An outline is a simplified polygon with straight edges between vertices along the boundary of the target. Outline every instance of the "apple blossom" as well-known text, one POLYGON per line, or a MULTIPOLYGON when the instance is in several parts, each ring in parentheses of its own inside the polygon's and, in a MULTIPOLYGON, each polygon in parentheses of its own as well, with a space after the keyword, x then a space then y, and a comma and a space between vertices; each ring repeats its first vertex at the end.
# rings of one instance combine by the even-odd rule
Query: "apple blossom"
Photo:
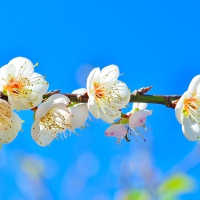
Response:
POLYGON ((44 80, 43 76, 39 74, 34 72, 34 67, 38 65, 33 65, 31 61, 29 59, 22 57, 17 57, 13 59, 9 62, 9 63, 0 68, 0 91, 4 93, 4 94, 8 96, 8 100, 14 109, 20 110, 24 110, 33 108, 39 104, 43 99, 43 94, 47 91, 48 87, 48 83, 44 80))
POLYGON ((121 114, 120 109, 124 108, 128 103, 130 99, 130 92, 126 84, 121 81, 117 80, 120 74, 119 75, 119 70, 117 66, 115 65, 110 65, 106 67, 104 67, 100 72, 100 69, 98 68, 93 69, 90 73, 87 79, 87 93, 89 97, 88 102, 88 108, 92 115, 96 118, 100 118, 104 121, 108 123, 113 123, 114 120, 120 117, 121 114))
POLYGON ((13 112, 10 105, 7 101, 0 99, 0 144, 4 144, 9 143, 16 137, 18 133, 21 128, 21 120, 17 114, 13 112))
POLYGON ((197 140, 200 136, 200 75, 196 75, 192 80, 189 85, 188 89, 181 97, 177 103, 175 110, 176 117, 179 122, 182 126, 182 129, 183 133, 187 139, 192 141, 197 140))
POLYGON ((46 146, 52 142, 54 138, 57 138, 59 132, 61 137, 63 136, 66 137, 65 132, 67 130, 76 133, 74 129, 83 126, 88 116, 87 105, 85 104, 77 104, 73 106, 68 108, 68 106, 70 102, 69 98, 61 94, 55 94, 48 98, 46 102, 42 103, 37 110, 35 114, 35 121, 32 126, 32 129, 31 134, 33 139, 41 146, 46 146))

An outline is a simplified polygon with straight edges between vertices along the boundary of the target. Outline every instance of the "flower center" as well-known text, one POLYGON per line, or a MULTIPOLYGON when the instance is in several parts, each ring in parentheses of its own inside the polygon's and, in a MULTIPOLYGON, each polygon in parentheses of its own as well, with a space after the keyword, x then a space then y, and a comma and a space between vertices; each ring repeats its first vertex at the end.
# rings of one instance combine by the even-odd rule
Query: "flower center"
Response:
POLYGON ((190 116, 192 120, 193 121, 194 121, 198 124, 200 125, 200 97, 192 97, 188 99, 186 99, 185 98, 184 103, 183 114, 186 116, 190 116))
POLYGON ((101 88, 100 84, 96 83, 94 83, 94 87, 95 97, 98 98, 103 98, 104 96, 104 91, 102 87, 101 88))
POLYGON ((15 78, 11 78, 8 83, 8 84, 3 86, 4 93, 8 94, 8 93, 13 95, 15 96, 19 94, 20 94, 21 90, 25 89, 24 88, 24 84, 25 85, 23 81, 14 79, 15 78))
POLYGON ((47 114, 40 119, 40 125, 44 126, 45 130, 50 130, 52 133, 57 134, 57 133, 65 130, 71 126, 70 123, 71 116, 70 112, 68 116, 64 116, 59 110, 52 108, 47 112, 47 114))

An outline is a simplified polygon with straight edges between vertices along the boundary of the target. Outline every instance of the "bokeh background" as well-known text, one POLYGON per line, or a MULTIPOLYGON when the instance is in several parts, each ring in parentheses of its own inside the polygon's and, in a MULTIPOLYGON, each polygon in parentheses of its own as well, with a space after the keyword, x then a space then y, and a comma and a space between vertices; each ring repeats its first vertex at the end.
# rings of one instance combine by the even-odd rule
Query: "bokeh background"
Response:
MULTIPOLYGON (((148 94, 183 94, 192 78, 200 72, 200 2, 196 0, 168 1, 144 0, 140 1, 132 0, 123 1, 105 0, 98 1, 90 0, 36 0, 32 1, 18 0, 0 1, 0 65, 2 66, 14 57, 21 56, 28 57, 33 63, 40 62, 35 71, 45 75, 50 84, 49 90, 59 89, 63 92, 69 93, 78 88, 85 87, 86 80, 89 73, 94 67, 102 68, 110 64, 117 64, 124 75, 119 77, 130 87, 131 91, 147 86, 154 86, 148 94)), ((103 134, 109 125, 92 117, 87 128, 77 131, 82 136, 72 135, 63 141, 61 139, 53 141, 49 147, 40 147, 31 139, 30 130, 33 121, 33 112, 27 111, 18 113, 24 121, 23 130, 11 144, 1 146, 0 155, 0 200, 50 200, 54 199, 69 200, 175 200, 195 200, 200 198, 200 149, 197 143, 188 141, 182 134, 181 126, 176 120, 174 110, 161 105, 148 104, 148 108, 153 110, 153 115, 149 117, 146 124, 148 132, 143 134, 147 141, 143 141, 141 137, 137 137, 137 141, 132 137, 129 143, 122 140, 120 144, 116 144, 116 138, 108 138, 103 134)))

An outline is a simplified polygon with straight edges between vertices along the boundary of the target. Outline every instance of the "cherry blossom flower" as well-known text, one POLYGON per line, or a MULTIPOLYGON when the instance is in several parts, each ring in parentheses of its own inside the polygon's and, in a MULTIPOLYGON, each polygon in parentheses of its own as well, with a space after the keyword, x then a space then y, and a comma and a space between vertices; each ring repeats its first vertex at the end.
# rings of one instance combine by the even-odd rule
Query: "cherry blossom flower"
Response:
POLYGON ((119 118, 121 114, 120 109, 124 108, 128 103, 130 99, 130 92, 126 84, 121 81, 117 80, 120 74, 119 75, 119 70, 117 66, 115 65, 109 65, 101 70, 98 68, 93 69, 89 75, 87 79, 87 93, 89 97, 88 104, 88 108, 91 113, 94 117, 98 119, 100 118, 104 121, 108 123, 113 123, 115 119, 119 118))
POLYGON ((38 144, 41 146, 46 146, 50 144, 53 140, 53 139, 58 138, 59 134, 62 138, 62 136, 66 137, 65 132, 67 130, 76 133, 74 129, 83 126, 88 116, 87 108, 87 104, 77 104, 73 106, 68 108, 68 106, 70 102, 69 98, 61 94, 55 94, 48 98, 46 102, 42 103, 37 110, 35 114, 35 121, 32 126, 32 130, 31 133, 32 137, 36 142, 38 144))
POLYGON ((147 106, 147 104, 145 103, 134 103, 132 109, 133 110, 129 113, 127 114, 131 115, 129 117, 129 125, 131 129, 132 127, 133 131, 136 127, 145 126, 146 118, 146 117, 151 115, 152 114, 152 110, 145 110, 147 106))
POLYGON ((146 121, 146 117, 152 114, 152 111, 150 110, 145 110, 147 106, 147 104, 145 103, 134 103, 132 107, 132 110, 122 117, 118 122, 118 124, 113 124, 106 130, 105 134, 106 136, 110 136, 117 137, 117 138, 119 142, 121 138, 125 138, 128 142, 129 141, 128 136, 128 134, 132 135, 133 131, 135 135, 141 135, 141 137, 145 140, 139 129, 141 127, 145 128, 146 129, 145 123, 146 121))
POLYGON ((10 105, 7 101, 0 99, 0 144, 5 144, 9 143, 15 139, 18 133, 21 129, 21 120, 17 114, 13 112, 10 105))
POLYGON ((189 140, 193 141, 197 140, 200 136, 200 75, 196 75, 192 80, 189 85, 188 90, 182 95, 177 104, 175 108, 175 111, 176 117, 179 122, 182 126, 182 130, 185 137, 189 140))
POLYGON ((4 94, 8 96, 8 100, 14 109, 20 110, 24 110, 33 108, 39 104, 40 102, 41 104, 43 94, 47 91, 49 85, 48 84, 44 79, 42 75, 39 74, 34 72, 34 67, 38 65, 33 65, 31 61, 29 59, 22 57, 17 57, 13 59, 7 64, 0 68, 0 91, 4 93, 4 94))

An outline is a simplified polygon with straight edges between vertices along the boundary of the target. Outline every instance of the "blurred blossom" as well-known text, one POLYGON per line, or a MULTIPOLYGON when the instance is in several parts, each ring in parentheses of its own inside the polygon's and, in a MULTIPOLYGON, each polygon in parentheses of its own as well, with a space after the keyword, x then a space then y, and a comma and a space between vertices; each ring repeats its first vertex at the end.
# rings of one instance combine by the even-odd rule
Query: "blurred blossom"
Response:
POLYGON ((79 200, 84 188, 86 184, 85 180, 79 175, 77 174, 76 167, 73 165, 71 165, 68 169, 64 178, 62 182, 62 193, 61 195, 62 199, 77 200, 79 200))
POLYGON ((98 194, 91 199, 94 200, 111 200, 114 198, 111 198, 111 196, 105 193, 101 193, 99 194, 98 194))
POLYGON ((16 174, 15 178, 16 180, 15 181, 20 191, 26 199, 35 200, 40 200, 47 199, 49 200, 54 199, 53 193, 48 182, 48 178, 52 178, 55 173, 50 172, 56 169, 52 169, 57 165, 53 164, 49 164, 54 162, 56 162, 52 160, 50 163, 49 159, 45 159, 35 154, 27 154, 23 152, 19 151, 17 151, 12 153, 14 158, 14 162, 15 168, 13 169, 16 174), (51 176, 48 175, 51 174, 51 176))

